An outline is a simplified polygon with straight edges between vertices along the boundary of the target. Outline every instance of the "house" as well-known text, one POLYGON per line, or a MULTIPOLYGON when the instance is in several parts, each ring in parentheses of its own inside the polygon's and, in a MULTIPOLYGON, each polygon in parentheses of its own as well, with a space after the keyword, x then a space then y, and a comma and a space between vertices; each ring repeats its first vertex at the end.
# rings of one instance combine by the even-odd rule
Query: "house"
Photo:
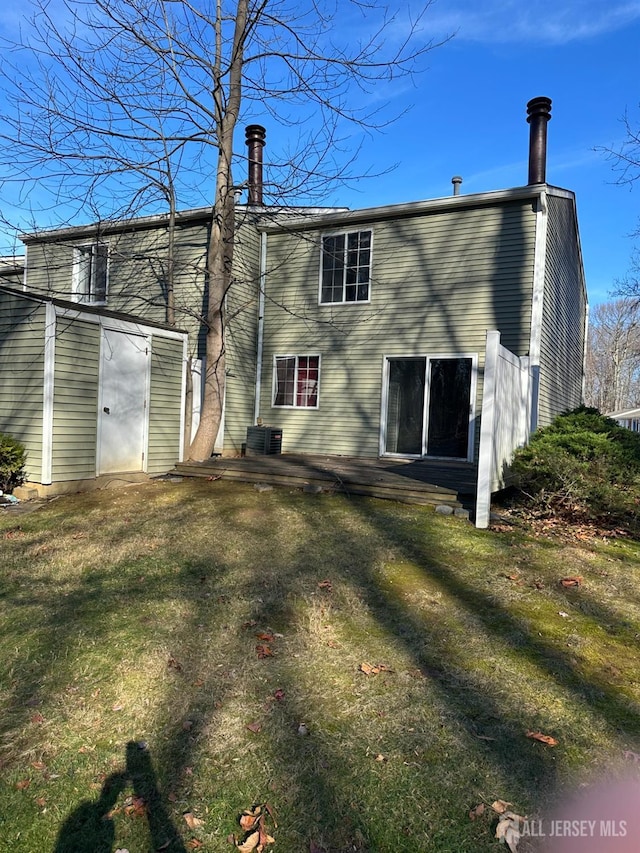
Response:
POLYGON ((634 408, 632 409, 621 410, 607 414, 608 417, 616 421, 621 426, 635 432, 640 432, 640 408, 634 408))
MULTIPOLYGON (((227 375, 224 420, 216 450, 229 455, 240 454, 250 425, 271 424, 282 430, 282 451, 437 462, 438 476, 464 465, 481 487, 481 523, 486 523, 489 493, 503 486, 512 449, 526 441, 531 430, 581 402, 587 302, 574 194, 546 183, 546 129, 552 102, 538 97, 528 104, 530 139, 528 184, 515 188, 475 194, 460 194, 460 179, 454 178, 454 193, 449 197, 356 210, 334 209, 274 210, 261 205, 261 187, 250 186, 250 204, 237 206, 238 226, 233 287, 228 296, 226 336, 227 375)), ((167 320, 167 218, 159 216, 26 236, 25 289, 131 313, 160 323, 167 320)), ((188 330, 196 390, 202 337, 201 320, 209 210, 188 211, 177 217, 172 295, 181 324, 188 330)), ((262 154, 260 146, 250 150, 250 163, 262 154)))
POLYGON ((42 495, 72 490, 127 474, 159 474, 168 471, 182 455, 187 334, 168 327, 103 309, 24 292, 0 284, 0 430, 22 441, 27 449, 27 481, 42 495))

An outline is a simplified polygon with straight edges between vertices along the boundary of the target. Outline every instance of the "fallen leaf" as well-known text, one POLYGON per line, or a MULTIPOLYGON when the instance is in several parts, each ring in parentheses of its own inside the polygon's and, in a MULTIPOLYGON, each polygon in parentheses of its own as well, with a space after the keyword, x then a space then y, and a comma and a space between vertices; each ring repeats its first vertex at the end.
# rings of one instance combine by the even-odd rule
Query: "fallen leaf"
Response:
POLYGON ((203 847, 203 842, 196 838, 192 838, 186 843, 186 847, 191 850, 198 849, 203 847))
POLYGON ((337 649, 341 647, 340 646, 338 642, 332 640, 328 640, 326 644, 329 647, 333 649, 337 649))
POLYGON ((536 740, 549 746, 556 746, 559 742, 554 738, 548 735, 543 734, 538 732, 527 731, 526 735, 528 738, 536 740))
POLYGON ((383 664, 373 665, 365 662, 360 664, 359 669, 363 673, 368 676, 372 675, 376 675, 384 671, 388 672, 392 672, 392 669, 383 664))
POLYGON ((243 853, 251 853, 256 850, 260 842, 260 835, 259 831, 254 831, 242 842, 236 842, 237 849, 243 853))
POLYGON ((520 822, 523 818, 507 810, 501 817, 496 828, 495 834, 497 839, 507 844, 511 853, 517 853, 517 848, 520 838, 520 822))
POLYGON ((182 724, 182 727, 183 731, 190 731, 193 727, 193 721, 189 720, 185 720, 182 724))
POLYGON ((203 820, 196 817, 190 812, 183 813, 183 817, 188 827, 192 830, 196 829, 204 824, 203 820))
POLYGON ((253 831, 259 821, 260 817, 252 814, 242 814, 239 821, 241 827, 245 832, 249 832, 253 831))
POLYGON ((31 722, 35 724, 39 724, 43 723, 45 718, 44 717, 41 713, 36 713, 31 716, 31 722))
POLYGON ((272 642, 275 638, 273 633, 269 632, 263 632, 256 635, 257 639, 268 642, 272 642))
POLYGON ((318 587, 321 589, 325 589, 330 592, 332 591, 332 582, 328 579, 325 580, 318 583, 318 587))
POLYGON ((273 656, 273 652, 269 646, 264 644, 257 644, 256 647, 256 652, 259 659, 264 659, 273 656))
POLYGON ((510 575, 506 575, 506 578, 513 581, 517 581, 520 580, 520 576, 517 574, 508 574, 510 575))
POLYGON ((485 803, 481 803, 469 811, 469 818, 473 821, 480 817, 484 814, 485 810, 485 803))
POLYGON ((498 814, 502 814, 506 812, 511 803, 498 799, 491 804, 491 808, 498 814))
POLYGON ((16 783, 15 787, 19 790, 24 790, 28 789, 31 783, 31 779, 24 779, 16 783))
POLYGON ((46 798, 44 797, 37 797, 35 801, 38 806, 42 808, 46 806, 46 798))
POLYGON ((574 576, 570 577, 566 577, 560 580, 560 584, 564 587, 568 588, 571 587, 579 587, 583 584, 583 580, 584 580, 582 576, 574 576))
POLYGON ((197 687, 201 687, 204 686, 205 682, 203 679, 197 679, 193 682, 193 686, 197 687))
POLYGON ((283 702, 285 699, 285 693, 283 689, 277 689, 274 693, 274 698, 279 702, 283 702))
POLYGON ((375 757, 375 761, 380 762, 386 762, 387 760, 385 756, 381 754, 377 754, 375 757))
POLYGON ((261 723, 256 721, 249 724, 247 724, 246 728, 252 732, 256 734, 260 732, 262 728, 262 724, 261 723))
POLYGON ((167 666, 172 669, 178 672, 182 671, 182 665, 172 656, 170 656, 167 662, 167 666))
POLYGON ((125 814, 131 817, 145 817, 147 814, 147 807, 145 799, 141 797, 134 796, 127 799, 125 803, 124 810, 125 814))
POLYGON ((31 762, 31 766, 35 769, 40 771, 44 771, 46 769, 46 765, 41 761, 33 761, 35 762, 31 762))

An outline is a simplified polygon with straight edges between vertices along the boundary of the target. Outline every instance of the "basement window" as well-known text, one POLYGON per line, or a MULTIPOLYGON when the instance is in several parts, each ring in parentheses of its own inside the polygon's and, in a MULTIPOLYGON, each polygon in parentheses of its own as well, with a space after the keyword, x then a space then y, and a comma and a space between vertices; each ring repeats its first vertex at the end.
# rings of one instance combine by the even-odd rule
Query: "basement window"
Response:
POLYGON ((372 230, 365 230, 344 233, 324 235, 322 239, 321 264, 320 304, 337 304, 369 301, 370 297, 372 230))
POLYGON ((294 356, 275 356, 273 387, 273 407, 318 408, 319 373, 320 363, 320 355, 296 355, 294 356))
POLYGON ((108 265, 108 244, 100 242, 77 246, 74 249, 72 292, 75 301, 85 303, 106 303, 107 297, 108 265))

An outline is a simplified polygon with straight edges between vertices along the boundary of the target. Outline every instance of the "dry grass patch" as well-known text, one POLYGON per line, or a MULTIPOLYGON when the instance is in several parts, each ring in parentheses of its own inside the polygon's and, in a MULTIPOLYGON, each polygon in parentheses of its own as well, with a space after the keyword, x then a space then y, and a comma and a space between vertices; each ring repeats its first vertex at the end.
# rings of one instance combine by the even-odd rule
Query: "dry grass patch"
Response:
POLYGON ((468 813, 479 801, 509 800, 520 814, 545 814, 561 790, 592 775, 638 769, 628 756, 640 752, 637 654, 639 546, 631 540, 567 544, 529 537, 524 528, 485 533, 422 508, 281 490, 259 494, 248 485, 184 481, 60 498, 28 516, 0 515, 2 557, 0 631, 0 836, 12 853, 116 850, 225 851, 242 809, 267 801, 277 817, 276 846, 282 853, 368 851, 490 851, 496 846, 490 817, 470 821, 468 813), (568 572, 584 577, 579 589, 562 588, 558 580, 568 572), (529 730, 557 738, 557 748, 526 738, 529 730))

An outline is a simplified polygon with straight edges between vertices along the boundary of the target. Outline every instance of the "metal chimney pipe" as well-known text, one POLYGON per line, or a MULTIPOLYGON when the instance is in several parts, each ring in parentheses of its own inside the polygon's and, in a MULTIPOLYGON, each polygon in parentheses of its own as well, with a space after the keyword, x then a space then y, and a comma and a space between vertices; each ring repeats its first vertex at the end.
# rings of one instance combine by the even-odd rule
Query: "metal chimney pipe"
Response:
POLYGON ((250 125, 245 128, 246 144, 248 147, 248 205, 263 205, 263 148, 265 144, 266 135, 266 131, 264 127, 260 125, 250 125))
POLYGON ((530 125, 529 168, 528 185, 546 183, 547 135, 547 124, 551 117, 551 99, 544 97, 538 97, 529 101, 527 105, 527 121, 530 125))
POLYGON ((462 177, 458 176, 454 176, 451 180, 453 187, 453 195, 456 196, 460 194, 460 187, 463 181, 462 177))

